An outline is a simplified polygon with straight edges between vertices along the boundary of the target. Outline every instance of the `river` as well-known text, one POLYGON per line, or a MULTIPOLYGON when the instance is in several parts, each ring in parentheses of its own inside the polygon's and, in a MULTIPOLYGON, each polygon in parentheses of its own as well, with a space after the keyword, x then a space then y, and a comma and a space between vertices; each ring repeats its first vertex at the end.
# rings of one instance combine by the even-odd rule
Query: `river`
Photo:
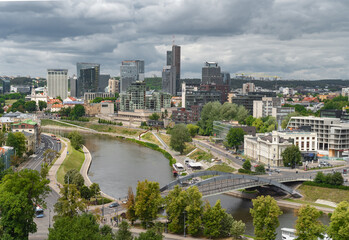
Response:
MULTIPOLYGON (((126 197, 129 185, 133 188, 134 194, 136 189, 137 181, 147 180, 160 182, 160 187, 173 180, 168 160, 160 153, 139 145, 125 141, 121 141, 115 138, 104 135, 100 135, 84 134, 85 138, 85 146, 90 150, 92 157, 92 162, 89 173, 89 176, 92 182, 99 183, 102 191, 116 198, 126 197)), ((246 234, 253 235, 253 231, 252 218, 248 210, 253 206, 250 200, 232 197, 227 195, 223 194, 205 198, 213 205, 220 198, 221 204, 235 219, 244 221, 246 225, 246 234)), ((290 228, 294 227, 296 217, 293 209, 281 208, 284 214, 279 217, 280 225, 278 229, 278 239, 281 239, 280 232, 280 227, 286 227, 290 228)), ((321 220, 328 225, 328 218, 325 214, 321 220)))

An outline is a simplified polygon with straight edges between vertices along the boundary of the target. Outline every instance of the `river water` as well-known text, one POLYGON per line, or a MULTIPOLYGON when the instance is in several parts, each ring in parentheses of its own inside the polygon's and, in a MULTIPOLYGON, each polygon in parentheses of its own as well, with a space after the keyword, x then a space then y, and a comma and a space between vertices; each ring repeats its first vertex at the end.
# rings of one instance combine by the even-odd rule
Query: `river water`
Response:
MULTIPOLYGON (((160 153, 139 145, 125 141, 121 141, 115 138, 104 135, 100 135, 84 134, 85 138, 85 146, 90 150, 92 157, 92 162, 89 173, 89 176, 92 182, 99 183, 102 191, 116 198, 126 197, 129 185, 133 188, 134 194, 137 185, 137 181, 142 181, 146 179, 159 182, 161 187, 173 180, 168 160, 160 153)), ((213 205, 220 198, 221 204, 235 219, 243 221, 246 225, 246 234, 253 235, 253 231, 252 218, 248 210, 253 206, 250 200, 232 197, 227 195, 222 194, 205 198, 213 205)), ((281 227, 293 228, 295 223, 296 217, 293 209, 281 208, 284 214, 279 217, 280 226, 277 230, 279 234, 277 239, 281 239, 280 232, 281 227)), ((325 214, 321 220, 328 225, 328 218, 325 214)))

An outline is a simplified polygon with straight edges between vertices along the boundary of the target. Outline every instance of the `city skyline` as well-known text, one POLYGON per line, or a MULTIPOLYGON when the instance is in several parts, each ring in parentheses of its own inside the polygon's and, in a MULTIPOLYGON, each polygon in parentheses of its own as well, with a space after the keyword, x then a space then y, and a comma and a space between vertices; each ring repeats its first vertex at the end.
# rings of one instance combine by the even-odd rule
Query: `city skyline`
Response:
POLYGON ((0 75, 45 77, 47 68, 61 68, 68 69, 69 73, 75 73, 75 63, 80 62, 97 62, 101 64, 101 73, 107 73, 116 76, 120 75, 119 66, 124 59, 144 59, 146 67, 145 77, 150 77, 154 74, 161 78, 162 69, 166 61, 166 52, 173 43, 181 47, 181 78, 201 77, 201 69, 204 62, 209 61, 218 62, 223 71, 231 73, 233 78, 235 73, 258 73, 263 72, 267 75, 279 76, 285 79, 315 79, 334 78, 349 79, 349 52, 346 46, 349 33, 347 28, 349 3, 345 1, 295 1, 279 0, 219 1, 219 4, 212 1, 150 1, 118 1, 117 3, 105 1, 46 1, 24 2, 0 1, 0 30, 1 34, 0 59, 0 75))

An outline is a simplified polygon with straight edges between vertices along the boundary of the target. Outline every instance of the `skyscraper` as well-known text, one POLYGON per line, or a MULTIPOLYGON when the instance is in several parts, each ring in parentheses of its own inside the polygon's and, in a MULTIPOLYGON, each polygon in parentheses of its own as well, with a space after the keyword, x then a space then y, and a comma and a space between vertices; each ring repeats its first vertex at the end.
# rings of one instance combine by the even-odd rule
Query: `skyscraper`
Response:
POLYGON ((125 61, 122 61, 122 65, 120 67, 120 75, 121 87, 120 92, 126 92, 127 88, 131 85, 131 83, 138 81, 144 81, 144 60, 129 60, 125 61))
POLYGON ((74 93, 71 92, 71 96, 80 97, 84 96, 85 91, 86 92, 98 92, 99 90, 100 68, 100 64, 92 63, 77 63, 77 79, 74 93))
POLYGON ((173 96, 177 95, 177 93, 181 92, 180 77, 180 65, 181 51, 181 47, 176 45, 172 45, 172 51, 167 51, 166 56, 166 67, 163 68, 163 91, 172 94, 173 96))
POLYGON ((176 75, 175 68, 174 68, 171 66, 165 66, 163 67, 162 76, 162 91, 168 93, 169 93, 174 96, 176 95, 176 75))
POLYGON ((202 69, 202 84, 207 85, 205 84, 210 84, 223 85, 223 79, 221 73, 221 69, 216 62, 206 62, 204 67, 202 69))
POLYGON ((63 99, 67 98, 68 92, 68 70, 66 69, 48 69, 47 72, 47 78, 48 96, 51 97, 55 98, 59 96, 63 99))
POLYGON ((100 74, 99 78, 98 91, 99 92, 105 92, 105 90, 108 85, 110 77, 110 74, 100 74))

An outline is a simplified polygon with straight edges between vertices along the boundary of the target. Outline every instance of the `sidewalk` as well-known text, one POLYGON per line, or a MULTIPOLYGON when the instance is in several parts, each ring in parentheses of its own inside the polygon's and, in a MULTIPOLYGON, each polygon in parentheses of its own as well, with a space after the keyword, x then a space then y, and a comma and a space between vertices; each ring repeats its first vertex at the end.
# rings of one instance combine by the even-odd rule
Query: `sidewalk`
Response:
POLYGON ((62 143, 63 149, 63 150, 60 156, 51 167, 48 174, 48 177, 50 181, 49 186, 55 191, 59 194, 60 192, 60 185, 57 180, 56 176, 59 168, 65 159, 67 155, 67 148, 68 144, 67 141, 66 141, 61 138, 60 138, 62 143))

